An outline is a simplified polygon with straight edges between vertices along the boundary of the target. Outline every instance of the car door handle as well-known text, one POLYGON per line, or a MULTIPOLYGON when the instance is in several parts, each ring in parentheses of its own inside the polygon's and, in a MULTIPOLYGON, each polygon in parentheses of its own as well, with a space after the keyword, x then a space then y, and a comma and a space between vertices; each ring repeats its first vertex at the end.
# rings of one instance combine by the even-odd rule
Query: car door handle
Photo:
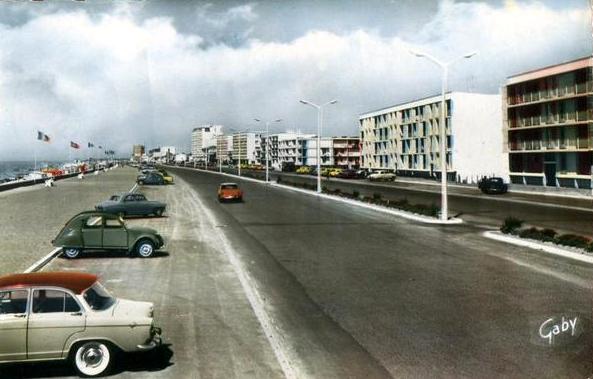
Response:
POLYGON ((70 313, 70 315, 75 316, 82 316, 82 312, 74 312, 70 313))
POLYGON ((26 314, 15 314, 14 317, 19 318, 25 318, 26 316, 26 314))

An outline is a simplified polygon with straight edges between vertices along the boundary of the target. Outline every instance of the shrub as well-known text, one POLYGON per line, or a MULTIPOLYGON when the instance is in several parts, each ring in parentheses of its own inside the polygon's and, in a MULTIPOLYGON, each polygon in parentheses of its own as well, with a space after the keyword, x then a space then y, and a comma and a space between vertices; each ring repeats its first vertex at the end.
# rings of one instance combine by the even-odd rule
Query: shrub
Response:
POLYGON ((586 249, 586 251, 591 252, 593 252, 593 241, 590 243, 589 244, 586 249))
POLYGON ((382 196, 380 193, 373 193, 373 200, 377 201, 381 200, 382 196))
POLYGON ((341 190, 338 188, 337 187, 334 191, 334 192, 336 195, 340 195, 341 194, 341 190))
POLYGON ((360 196, 360 192, 356 190, 353 190, 352 195, 353 197, 358 199, 360 196))
POLYGON ((541 231, 542 235, 544 241, 548 241, 550 242, 554 241, 557 234, 557 232, 556 231, 552 229, 546 228, 541 231))
POLYGON ((506 218, 505 219, 500 229, 502 233, 509 234, 515 234, 516 231, 522 226, 523 222, 523 221, 517 218, 511 216, 506 218))
POLYGON ((528 238, 538 240, 543 240, 543 236, 542 231, 534 227, 529 228, 520 230, 517 232, 520 238, 528 238))
POLYGON ((584 249, 588 248, 591 242, 588 238, 579 235, 569 234, 564 234, 557 237, 555 242, 562 245, 575 247, 584 249))
POLYGON ((281 183, 282 179, 281 175, 280 177, 279 175, 277 178, 277 183, 281 183))

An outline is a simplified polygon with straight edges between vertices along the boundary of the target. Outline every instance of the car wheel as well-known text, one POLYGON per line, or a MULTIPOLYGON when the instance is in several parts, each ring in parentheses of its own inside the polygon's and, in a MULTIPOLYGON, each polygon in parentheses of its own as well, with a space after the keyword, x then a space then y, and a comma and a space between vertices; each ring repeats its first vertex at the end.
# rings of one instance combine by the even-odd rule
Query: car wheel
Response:
POLYGON ((77 346, 74 352, 73 361, 75 368, 82 376, 93 377, 103 374, 109 369, 112 361, 112 353, 109 346, 103 342, 95 341, 91 341, 89 342, 85 342, 77 346))
POLYGON ((136 252, 138 256, 145 258, 151 257, 154 253, 154 245, 151 241, 147 239, 142 239, 144 240, 139 241, 136 247, 136 252))
POLYGON ((164 210, 161 208, 157 209, 156 209, 154 213, 156 216, 161 217, 163 214, 164 210))
POLYGON ((81 249, 77 248, 64 248, 63 251, 64 255, 69 259, 73 259, 78 258, 81 252, 81 249))
POLYGON ((144 181, 143 180, 139 180, 138 183, 140 185, 144 185, 144 181))

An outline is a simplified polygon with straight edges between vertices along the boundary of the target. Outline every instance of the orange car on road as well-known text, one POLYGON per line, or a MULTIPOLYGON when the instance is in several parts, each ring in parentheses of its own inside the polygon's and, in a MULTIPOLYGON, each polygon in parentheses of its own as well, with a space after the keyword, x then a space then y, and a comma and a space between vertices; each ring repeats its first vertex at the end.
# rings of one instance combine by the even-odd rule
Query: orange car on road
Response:
POLYGON ((243 192, 236 183, 223 183, 219 185, 218 194, 218 198, 219 202, 228 201, 242 201, 243 197, 243 192))

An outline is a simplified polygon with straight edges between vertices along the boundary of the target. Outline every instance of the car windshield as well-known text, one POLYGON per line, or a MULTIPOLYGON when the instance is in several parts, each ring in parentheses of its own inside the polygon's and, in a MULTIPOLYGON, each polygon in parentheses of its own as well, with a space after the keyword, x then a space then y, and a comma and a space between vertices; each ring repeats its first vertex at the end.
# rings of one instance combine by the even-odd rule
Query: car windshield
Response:
POLYGON ((120 196, 116 195, 112 195, 114 196, 111 196, 110 200, 113 201, 118 201, 120 198, 120 196))
POLYGON ((115 299, 110 294, 101 284, 97 282, 91 287, 86 290, 83 294, 84 299, 91 309, 99 311, 108 309, 115 303, 115 299))
POLYGON ((238 185, 234 184, 228 184, 224 185, 221 185, 221 189, 238 189, 238 185))

